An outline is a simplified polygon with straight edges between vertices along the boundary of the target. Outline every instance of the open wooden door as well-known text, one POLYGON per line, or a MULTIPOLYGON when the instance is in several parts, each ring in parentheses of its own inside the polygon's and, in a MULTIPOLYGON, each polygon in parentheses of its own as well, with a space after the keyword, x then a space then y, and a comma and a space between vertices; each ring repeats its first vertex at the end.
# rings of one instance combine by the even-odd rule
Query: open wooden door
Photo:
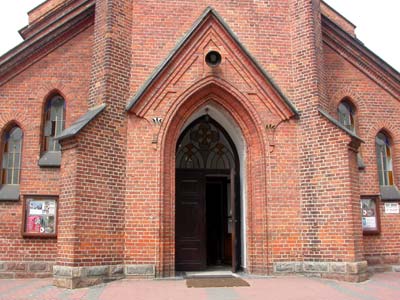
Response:
POLYGON ((206 269, 206 247, 205 224, 205 178, 201 171, 189 170, 177 170, 176 175, 176 219, 175 230, 176 270, 181 271, 198 271, 206 269))

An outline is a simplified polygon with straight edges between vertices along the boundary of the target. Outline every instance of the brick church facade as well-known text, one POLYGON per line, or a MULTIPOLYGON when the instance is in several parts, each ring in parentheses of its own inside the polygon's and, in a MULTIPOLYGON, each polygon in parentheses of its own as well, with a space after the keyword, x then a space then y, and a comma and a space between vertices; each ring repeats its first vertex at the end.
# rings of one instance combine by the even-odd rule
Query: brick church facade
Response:
POLYGON ((211 266, 222 266, 251 274, 305 274, 360 282, 368 277, 368 269, 396 269, 400 261, 400 146, 400 74, 364 46, 354 35, 355 25, 320 0, 214 1, 48 0, 29 12, 29 24, 19 31, 25 40, 0 58, 0 125, 2 166, 0 196, 0 277, 16 278, 53 276, 56 285, 71 288, 85 286, 128 276, 149 277, 169 277, 188 270, 204 270, 211 266))

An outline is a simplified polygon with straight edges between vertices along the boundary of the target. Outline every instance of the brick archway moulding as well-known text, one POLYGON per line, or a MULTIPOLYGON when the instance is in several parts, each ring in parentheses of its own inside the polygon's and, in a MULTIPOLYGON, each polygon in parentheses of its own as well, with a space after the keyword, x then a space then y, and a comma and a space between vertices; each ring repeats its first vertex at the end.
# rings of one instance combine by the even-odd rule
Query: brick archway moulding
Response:
POLYGON ((267 251, 267 203, 266 172, 267 168, 266 151, 266 138, 260 117, 254 108, 250 104, 250 100, 226 82, 213 78, 206 79, 198 82, 181 95, 170 108, 165 117, 159 137, 161 160, 160 215, 159 246, 158 255, 156 265, 158 276, 173 276, 175 272, 175 173, 175 147, 183 126, 192 115, 200 109, 210 103, 224 111, 236 124, 241 131, 246 145, 245 162, 247 194, 247 214, 246 218, 247 224, 247 268, 249 272, 258 273, 266 273, 268 264, 267 251), (257 206, 257 217, 254 209, 257 206), (257 259, 254 258, 257 252, 257 259), (262 209, 261 217, 259 213, 262 209))

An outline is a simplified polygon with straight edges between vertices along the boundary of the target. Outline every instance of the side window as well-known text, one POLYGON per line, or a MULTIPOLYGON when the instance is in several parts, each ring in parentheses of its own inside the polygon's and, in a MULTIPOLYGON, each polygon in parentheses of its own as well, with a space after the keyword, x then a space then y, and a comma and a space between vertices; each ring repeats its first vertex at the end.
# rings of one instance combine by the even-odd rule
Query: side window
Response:
POLYGON ((378 170, 379 182, 381 186, 393 186, 394 184, 393 176, 392 159, 392 154, 391 143, 389 137, 385 133, 381 132, 376 136, 376 146, 377 162, 378 170))
POLYGON ((347 128, 353 132, 355 132, 355 110, 354 106, 351 102, 346 99, 339 104, 338 109, 338 114, 339 122, 342 124, 347 128))
POLYGON ((58 141, 53 139, 64 130, 65 124, 65 102, 63 98, 59 95, 55 95, 48 100, 45 107, 44 115, 44 119, 42 148, 42 152, 57 151, 61 151, 60 145, 58 141))
POLYGON ((8 130, 4 134, 2 140, 2 166, 1 181, 2 185, 18 185, 20 181, 20 177, 21 155, 23 134, 21 129, 17 126, 13 126, 8 130))
MULTIPOLYGON (((356 113, 355 107, 351 101, 346 97, 340 103, 337 109, 338 117, 340 123, 345 127, 351 131, 351 132, 356 133, 355 113, 356 113)), ((357 161, 358 169, 360 170, 365 169, 365 164, 362 157, 361 152, 357 153, 357 161)))
POLYGON ((61 163, 61 147, 59 143, 55 138, 57 136, 64 130, 65 126, 65 100, 59 95, 57 94, 48 99, 45 105, 44 111, 43 122, 43 127, 41 149, 41 156, 38 163, 40 167, 60 167, 61 163))

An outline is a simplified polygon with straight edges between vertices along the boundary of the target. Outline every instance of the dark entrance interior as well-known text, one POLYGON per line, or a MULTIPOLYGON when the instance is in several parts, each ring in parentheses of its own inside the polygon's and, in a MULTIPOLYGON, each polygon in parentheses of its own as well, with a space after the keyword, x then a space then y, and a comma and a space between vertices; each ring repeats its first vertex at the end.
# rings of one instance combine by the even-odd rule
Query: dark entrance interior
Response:
POLYGON ((207 242, 206 240, 207 254, 207 265, 210 266, 230 265, 232 261, 232 234, 230 226, 231 226, 231 212, 228 200, 228 177, 206 177, 206 234, 207 242))
POLYGON ((205 116, 193 122, 182 134, 177 144, 176 159, 176 212, 175 227, 176 271, 196 271, 205 270, 211 266, 231 266, 233 271, 238 270, 240 259, 240 220, 240 203, 239 194, 238 157, 232 141, 223 128, 209 117, 205 116))

